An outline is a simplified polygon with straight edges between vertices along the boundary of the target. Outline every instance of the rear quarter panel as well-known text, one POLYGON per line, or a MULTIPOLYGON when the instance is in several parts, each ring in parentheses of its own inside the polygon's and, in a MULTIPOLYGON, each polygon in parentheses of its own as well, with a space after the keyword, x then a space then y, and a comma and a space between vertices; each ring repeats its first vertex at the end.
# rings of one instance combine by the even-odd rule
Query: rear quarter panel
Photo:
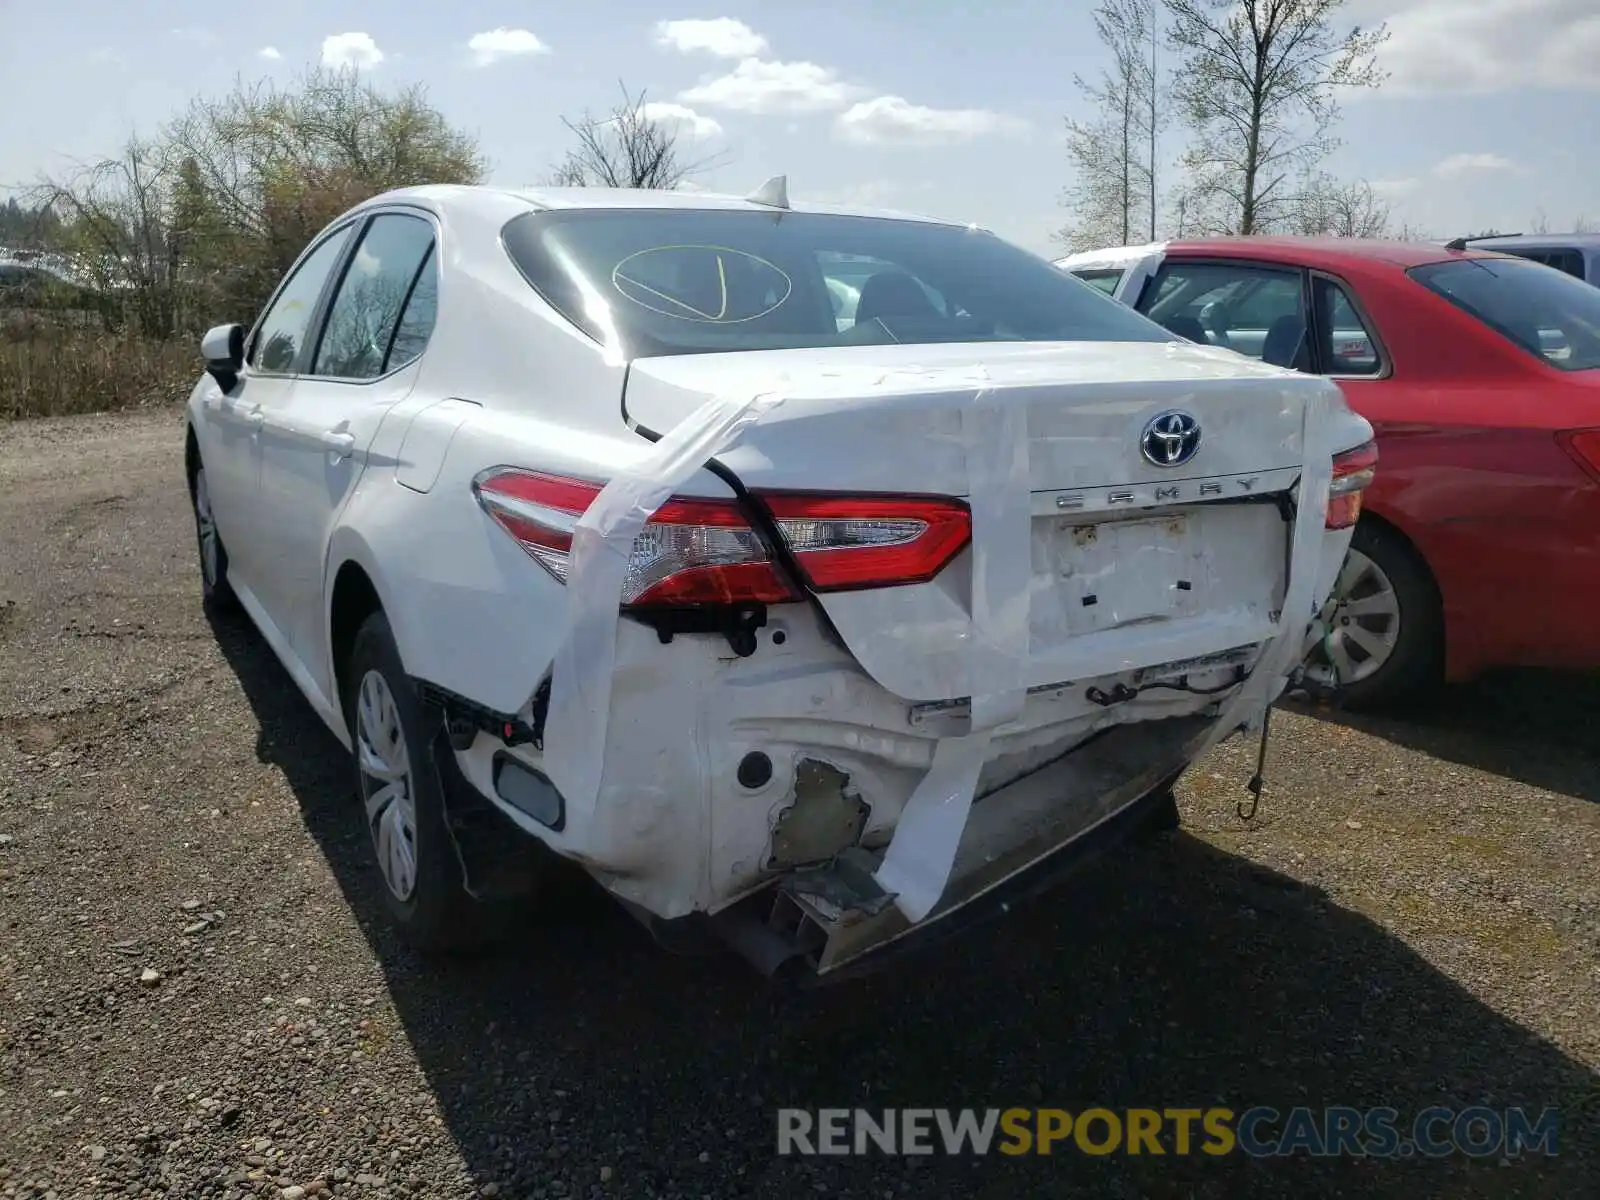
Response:
POLYGON ((1582 473, 1554 438, 1557 429, 1600 422, 1600 390, 1591 394, 1411 281, 1395 267, 1387 280, 1352 280, 1394 364, 1390 379, 1340 381, 1351 406, 1372 422, 1380 445, 1380 466, 1367 503, 1368 511, 1396 527, 1419 551, 1439 584, 1446 622, 1447 675, 1458 680, 1493 665, 1600 665, 1600 637, 1586 611, 1599 583, 1600 487, 1582 473))

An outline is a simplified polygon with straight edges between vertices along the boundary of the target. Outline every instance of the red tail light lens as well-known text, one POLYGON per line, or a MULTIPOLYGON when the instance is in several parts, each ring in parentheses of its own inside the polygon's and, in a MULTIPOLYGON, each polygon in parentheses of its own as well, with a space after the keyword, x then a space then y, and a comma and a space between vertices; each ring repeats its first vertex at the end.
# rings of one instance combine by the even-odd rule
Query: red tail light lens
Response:
POLYGON ((1373 482, 1378 461, 1378 454, 1375 442, 1369 442, 1350 450, 1334 456, 1330 491, 1324 527, 1334 530, 1348 528, 1356 524, 1361 512, 1363 491, 1373 482))
POLYGON ((776 522, 808 583, 815 591, 836 591, 909 584, 930 581, 963 549, 971 537, 970 512, 963 502, 940 497, 846 497, 828 494, 767 493, 760 496, 776 522))
POLYGON ((1560 442, 1582 468, 1597 479, 1600 479, 1600 429, 1566 431, 1557 435, 1560 442))
MULTIPOLYGON (((959 552, 970 536, 970 519, 965 504, 940 498, 849 497, 832 494, 773 493, 761 495, 810 587, 820 591, 901 585, 929 580, 959 552)), ((621 603, 628 607, 787 602, 800 598, 771 559, 769 549, 735 501, 673 497, 655 512, 634 543, 621 603)), ((508 467, 485 474, 473 486, 479 504, 524 550, 562 582, 566 580, 574 526, 601 489, 601 484, 508 467)))

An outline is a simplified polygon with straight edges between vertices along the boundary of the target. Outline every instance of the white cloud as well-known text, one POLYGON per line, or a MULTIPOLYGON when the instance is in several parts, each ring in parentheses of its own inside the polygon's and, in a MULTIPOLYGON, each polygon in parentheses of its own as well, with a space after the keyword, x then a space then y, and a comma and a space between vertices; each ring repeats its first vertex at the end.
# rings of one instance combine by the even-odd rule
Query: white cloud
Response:
POLYGON ((1432 173, 1440 179, 1455 179, 1471 174, 1513 171, 1517 168, 1512 161, 1494 153, 1457 153, 1444 158, 1433 166, 1432 173))
POLYGON ((371 36, 365 32, 348 32, 329 36, 322 43, 321 60, 324 65, 336 68, 350 67, 361 68, 375 67, 383 61, 385 56, 371 36))
POLYGON ((1379 63, 1392 74, 1381 95, 1483 93, 1519 88, 1600 90, 1600 72, 1593 66, 1600 57, 1600 13, 1593 0, 1424 0, 1389 17, 1390 39, 1380 52, 1379 63))
POLYGON ((690 104, 762 114, 785 112, 819 112, 839 109, 864 93, 864 89, 843 82, 833 70, 810 62, 783 62, 744 58, 729 74, 706 81, 681 93, 678 98, 690 104))
POLYGON ((726 58, 750 58, 764 53, 768 47, 767 40, 742 22, 731 18, 720 17, 712 19, 661 20, 655 26, 656 44, 686 53, 702 52, 726 58))
POLYGON ((261 49, 258 53, 258 57, 271 61, 276 61, 282 58, 281 53, 274 47, 269 45, 261 49))
POLYGON ((487 66, 506 58, 532 56, 551 52, 550 48, 534 34, 526 29, 499 27, 493 30, 476 34, 467 43, 468 49, 472 51, 477 66, 487 66))
POLYGON ((721 137, 724 128, 714 119, 703 115, 684 105, 668 102, 647 102, 640 108, 640 115, 648 120, 662 125, 673 126, 695 137, 704 138, 721 137))
POLYGON ((971 140, 988 135, 1013 135, 1025 132, 1029 126, 1018 118, 981 109, 939 109, 913 104, 899 96, 885 95, 855 104, 837 118, 836 129, 844 140, 860 144, 890 143, 931 144, 971 140))

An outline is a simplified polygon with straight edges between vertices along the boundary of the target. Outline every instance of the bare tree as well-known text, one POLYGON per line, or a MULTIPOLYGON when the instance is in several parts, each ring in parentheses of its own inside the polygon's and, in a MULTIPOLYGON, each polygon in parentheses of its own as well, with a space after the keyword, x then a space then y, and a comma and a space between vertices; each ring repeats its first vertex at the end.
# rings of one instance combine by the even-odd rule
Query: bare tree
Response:
POLYGON ((132 137, 118 156, 78 167, 66 175, 44 178, 32 194, 36 203, 58 214, 74 274, 85 281, 97 294, 113 302, 102 310, 109 321, 121 309, 144 335, 165 338, 176 332, 181 320, 179 280, 182 246, 172 227, 174 171, 172 159, 161 144, 132 137))
POLYGON ((1319 174, 1306 182, 1296 199, 1290 225, 1291 231, 1300 235, 1354 238, 1382 238, 1391 235, 1393 213, 1390 206, 1378 196, 1366 180, 1341 184, 1326 174, 1319 174))
POLYGON ((1074 83, 1096 114, 1089 121, 1066 120, 1068 158, 1075 171, 1075 180, 1062 197, 1073 218, 1056 236, 1072 250, 1127 243, 1146 231, 1154 241, 1158 217, 1158 151, 1163 119, 1158 59, 1159 23, 1155 0, 1103 0, 1093 15, 1098 38, 1111 53, 1111 64, 1096 83, 1075 75, 1074 83))
POLYGON ((1347 0, 1163 0, 1172 20, 1167 42, 1184 60, 1173 91, 1194 140, 1183 159, 1195 195, 1212 202, 1208 232, 1248 234, 1266 232, 1292 221, 1297 197, 1294 180, 1309 174, 1339 143, 1330 132, 1338 114, 1337 93, 1343 89, 1377 87, 1384 77, 1375 64, 1374 54, 1388 36, 1386 26, 1335 28, 1347 0))
POLYGON ((240 320, 253 313, 310 239, 338 214, 372 195, 403 186, 480 182, 488 168, 473 137, 452 127, 430 103, 421 84, 385 92, 353 70, 312 69, 290 85, 238 83, 226 97, 197 99, 162 132, 178 174, 181 224, 188 235, 191 276, 207 281, 240 320))
POLYGON ((680 129, 677 122, 654 115, 642 90, 634 97, 621 82, 622 100, 607 116, 597 116, 587 111, 578 119, 561 118, 578 143, 554 170, 549 183, 557 186, 588 186, 669 190, 718 164, 720 155, 689 161, 680 156, 680 129))

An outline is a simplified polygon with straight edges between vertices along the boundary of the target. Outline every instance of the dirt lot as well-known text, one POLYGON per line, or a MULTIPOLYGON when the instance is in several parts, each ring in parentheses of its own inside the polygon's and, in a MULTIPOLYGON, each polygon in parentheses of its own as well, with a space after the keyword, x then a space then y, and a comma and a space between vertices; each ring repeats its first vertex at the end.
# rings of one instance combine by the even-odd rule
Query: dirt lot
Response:
POLYGON ((669 958, 616 908, 576 888, 529 918, 525 936, 501 957, 443 972, 412 957, 386 929, 341 756, 254 632, 202 619, 182 477, 179 417, 173 413, 0 426, 0 1196, 209 1196, 335 1194, 343 1196, 662 1197, 1405 1196, 1591 1196, 1600 1171, 1600 746, 1593 733, 1600 683, 1518 676, 1455 692, 1412 723, 1356 724, 1283 713, 1262 813, 1248 825, 1234 816, 1254 747, 1231 743, 1192 774, 1183 798, 1187 832, 1098 866, 1078 883, 929 959, 833 992, 782 1000, 735 961, 669 958), (1173 1157, 779 1160, 773 1150, 778 1106, 1389 1106, 1401 1111, 1478 1104, 1562 1108, 1555 1160, 1266 1161, 1173 1157))

